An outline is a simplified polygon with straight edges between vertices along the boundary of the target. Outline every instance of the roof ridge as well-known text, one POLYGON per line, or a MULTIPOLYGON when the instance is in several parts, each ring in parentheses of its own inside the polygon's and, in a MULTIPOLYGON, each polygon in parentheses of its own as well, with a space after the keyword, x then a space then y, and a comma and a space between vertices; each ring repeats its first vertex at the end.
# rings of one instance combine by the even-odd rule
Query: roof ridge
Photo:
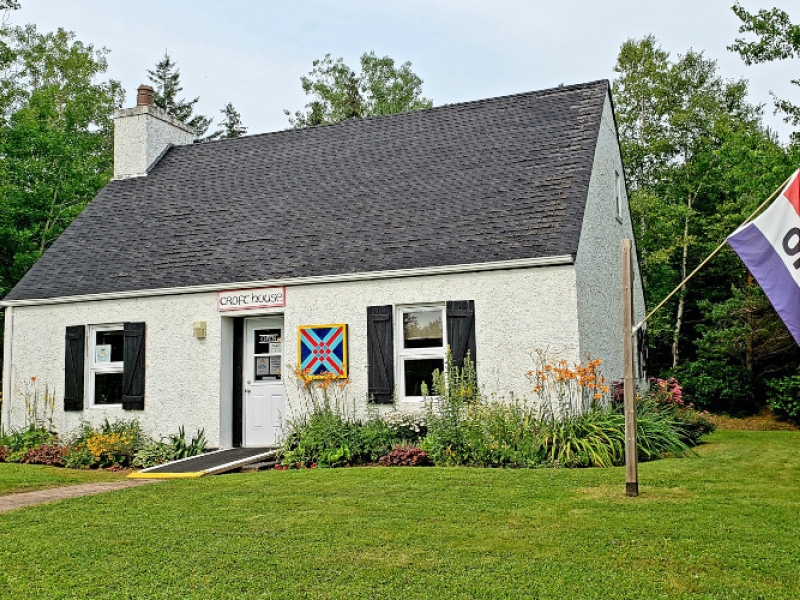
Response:
POLYGON ((265 132, 233 138, 211 140, 185 146, 175 146, 171 150, 190 148, 199 146, 206 147, 210 144, 237 142, 252 139, 294 132, 301 132, 319 130, 323 128, 352 126, 358 123, 362 123, 389 118, 396 118, 402 115, 416 115, 453 108, 465 107, 469 105, 477 105, 514 98, 545 96, 599 86, 603 85, 610 89, 610 83, 608 79, 601 79, 593 81, 575 84, 557 86, 540 90, 535 90, 486 98, 439 105, 428 108, 385 115, 375 115, 368 117, 356 119, 349 119, 335 123, 307 126, 299 128, 289 128, 277 131, 265 132))

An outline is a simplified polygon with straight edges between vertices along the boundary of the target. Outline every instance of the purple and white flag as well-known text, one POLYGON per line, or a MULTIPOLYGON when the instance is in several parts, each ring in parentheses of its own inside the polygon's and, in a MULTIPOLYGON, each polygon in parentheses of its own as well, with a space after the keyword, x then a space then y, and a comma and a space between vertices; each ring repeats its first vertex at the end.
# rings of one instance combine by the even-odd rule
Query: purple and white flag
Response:
POLYGON ((796 341, 800 346, 800 170, 798 170, 779 196, 759 217, 738 229, 728 237, 728 241, 764 290, 770 301, 796 341))

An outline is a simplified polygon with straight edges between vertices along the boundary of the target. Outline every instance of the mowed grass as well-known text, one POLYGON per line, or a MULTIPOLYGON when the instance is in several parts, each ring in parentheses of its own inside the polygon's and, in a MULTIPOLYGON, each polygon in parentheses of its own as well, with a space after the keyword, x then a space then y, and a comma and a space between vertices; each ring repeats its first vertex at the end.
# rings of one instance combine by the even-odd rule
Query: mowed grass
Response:
POLYGON ((640 465, 641 496, 632 500, 624 496, 624 469, 530 470, 368 468, 266 472, 172 481, 0 514, 0 595, 9 598, 321 598, 329 599, 504 598, 800 598, 800 432, 727 432, 713 434, 695 458, 671 459, 640 465))
POLYGON ((14 463, 0 463, 0 496, 12 493, 33 491, 39 489, 78 484, 120 480, 125 478, 124 474, 105 471, 96 471, 67 469, 37 465, 30 465, 14 463))

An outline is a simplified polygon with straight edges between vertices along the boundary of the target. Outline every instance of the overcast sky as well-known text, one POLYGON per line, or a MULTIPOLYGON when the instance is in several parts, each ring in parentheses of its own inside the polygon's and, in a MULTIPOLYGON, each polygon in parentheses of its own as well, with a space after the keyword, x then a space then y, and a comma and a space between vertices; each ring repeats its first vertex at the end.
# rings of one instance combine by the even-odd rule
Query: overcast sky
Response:
MULTIPOLYGON (((691 48, 717 60, 723 77, 750 79, 752 101, 768 104, 767 123, 785 137, 790 129, 773 115, 769 90, 789 99, 797 98, 797 89, 788 83, 797 76, 797 61, 747 67, 726 48, 737 36, 739 21, 729 9, 734 0, 483 0, 410 0, 398 1, 340 0, 296 0, 289 2, 249 0, 21 0, 22 9, 10 14, 11 24, 35 23, 42 32, 61 27, 76 32, 78 40, 110 49, 108 76, 121 81, 127 92, 126 107, 135 104, 135 88, 147 81, 146 72, 168 51, 180 68, 185 95, 201 97, 197 112, 216 117, 227 102, 234 102, 251 134, 284 129, 289 125, 283 109, 297 110, 307 103, 298 79, 310 70, 312 61, 329 53, 356 68, 360 54, 371 51, 413 64, 413 69, 424 81, 424 93, 437 105, 485 98, 613 77, 613 67, 621 43, 653 33, 664 49, 676 55, 691 48)), ((797 22, 800 16, 794 0, 775 0, 797 22)), ((743 5, 751 12, 774 4, 743 0, 743 5)))

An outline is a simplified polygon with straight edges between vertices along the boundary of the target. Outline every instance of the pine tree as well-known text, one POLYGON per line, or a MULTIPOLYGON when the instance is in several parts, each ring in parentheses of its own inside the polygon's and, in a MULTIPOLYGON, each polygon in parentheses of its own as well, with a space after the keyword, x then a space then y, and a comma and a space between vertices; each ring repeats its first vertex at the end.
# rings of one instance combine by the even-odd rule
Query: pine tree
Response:
POLYGON ((218 139, 224 139, 237 138, 247 133, 247 127, 243 126, 240 113, 235 108, 230 101, 220 112, 225 116, 220 125, 220 128, 208 137, 209 140, 218 139))
POLYGON ((148 78, 154 85, 154 105, 166 111, 195 130, 195 134, 198 139, 203 137, 214 119, 194 114, 194 108, 200 97, 189 100, 182 98, 178 99, 178 95, 183 89, 180 83, 180 70, 165 50, 164 58, 156 64, 155 70, 148 70, 148 78))

